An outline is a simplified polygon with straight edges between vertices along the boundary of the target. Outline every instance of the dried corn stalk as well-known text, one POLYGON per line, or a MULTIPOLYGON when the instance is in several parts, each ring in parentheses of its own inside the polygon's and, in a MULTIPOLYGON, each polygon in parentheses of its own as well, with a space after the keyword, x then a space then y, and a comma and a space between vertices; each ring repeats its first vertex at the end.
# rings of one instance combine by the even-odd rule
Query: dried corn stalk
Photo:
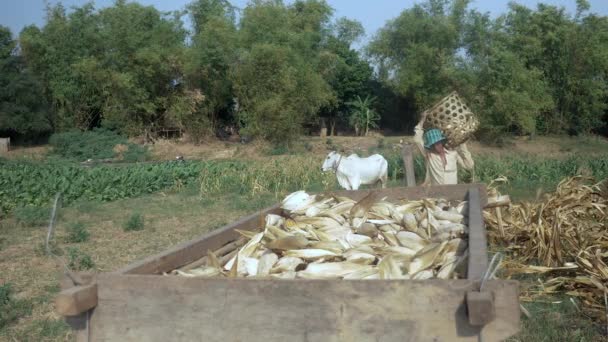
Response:
POLYGON ((491 244, 505 247, 510 253, 511 260, 504 264, 507 275, 521 273, 536 273, 544 275, 545 281, 531 289, 524 289, 524 298, 533 298, 537 295, 560 292, 569 295, 579 297, 589 310, 593 310, 598 318, 603 318, 606 309, 604 303, 604 293, 608 291, 608 268, 606 264, 608 259, 608 199, 606 192, 608 181, 592 184, 592 179, 585 177, 573 177, 562 181, 554 193, 547 194, 539 201, 535 203, 524 202, 511 205, 502 215, 502 228, 505 236, 501 236, 499 220, 494 210, 485 210, 484 216, 491 244))

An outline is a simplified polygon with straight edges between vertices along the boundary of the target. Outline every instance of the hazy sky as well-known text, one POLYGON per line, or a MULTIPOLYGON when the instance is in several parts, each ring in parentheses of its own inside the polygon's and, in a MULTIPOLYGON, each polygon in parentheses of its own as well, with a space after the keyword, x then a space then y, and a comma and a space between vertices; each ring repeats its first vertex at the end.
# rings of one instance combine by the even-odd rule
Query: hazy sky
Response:
MULTIPOLYGON (((408 8, 421 1, 409 0, 326 0, 335 10, 335 15, 339 17, 343 16, 360 21, 364 25, 368 37, 372 35, 389 20, 397 16, 403 9, 408 8)), ((26 25, 33 24, 42 25, 44 20, 44 6, 45 0, 0 0, 0 25, 9 26, 15 35, 26 25)), ((484 12, 489 12, 493 15, 497 15, 505 11, 509 0, 472 0, 472 7, 484 12)), ((162 11, 169 11, 181 9, 192 0, 137 0, 141 4, 152 5, 162 11)), ((535 8, 538 2, 566 7, 570 13, 574 13, 576 6, 576 0, 517 0, 518 3, 535 8)), ((608 0, 589 0, 591 7, 591 12, 608 15, 608 0)), ((81 5, 87 2, 83 0, 46 0, 50 3, 62 2, 68 8, 74 5, 81 5)), ((98 8, 110 5, 115 1, 111 0, 96 0, 95 3, 98 8)), ((242 8, 246 5, 247 0, 232 0, 231 3, 237 7, 242 8)))

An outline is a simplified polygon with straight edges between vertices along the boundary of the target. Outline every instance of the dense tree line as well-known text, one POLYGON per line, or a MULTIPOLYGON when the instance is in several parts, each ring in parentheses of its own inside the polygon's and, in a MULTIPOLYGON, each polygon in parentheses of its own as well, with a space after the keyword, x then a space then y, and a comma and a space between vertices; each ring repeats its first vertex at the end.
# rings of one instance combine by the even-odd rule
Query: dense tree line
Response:
POLYGON ((118 0, 111 7, 96 9, 92 3, 66 10, 62 5, 48 6, 45 25, 25 27, 15 40, 8 29, 0 26, 0 133, 28 137, 75 129, 109 128, 131 136, 146 134, 167 126, 182 129, 195 141, 211 136, 224 126, 237 126, 241 134, 281 142, 326 125, 331 133, 338 127, 348 127, 361 135, 378 126, 400 131, 413 127, 418 113, 456 88, 480 116, 485 131, 496 133, 589 133, 607 126, 608 17, 592 14, 586 0, 577 0, 577 12, 571 16, 562 8, 540 4, 535 10, 511 2, 507 13, 495 18, 470 8, 468 0, 428 0, 405 10, 381 29, 361 52, 352 47, 365 33, 359 21, 333 17, 333 9, 323 0, 297 0, 289 5, 280 0, 251 0, 243 10, 235 9, 228 0, 194 0, 181 12, 167 13, 133 2, 118 0), (186 15, 190 18, 191 30, 185 28, 186 15))

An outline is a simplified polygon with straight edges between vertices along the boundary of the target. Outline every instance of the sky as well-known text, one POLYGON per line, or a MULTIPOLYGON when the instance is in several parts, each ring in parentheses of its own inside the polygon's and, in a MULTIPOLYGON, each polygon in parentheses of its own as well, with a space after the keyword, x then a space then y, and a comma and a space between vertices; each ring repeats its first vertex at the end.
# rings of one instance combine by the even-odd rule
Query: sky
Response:
MULTIPOLYGON (((360 21, 366 30, 367 40, 389 20, 396 17, 403 10, 422 1, 408 0, 326 0, 334 8, 336 17, 346 17, 360 21)), ((61 2, 68 8, 74 5, 79 6, 88 1, 82 0, 0 0, 0 25, 8 26, 15 35, 26 25, 35 24, 39 26, 43 25, 45 2, 53 4, 61 2)), ((471 6, 482 12, 490 12, 491 16, 496 16, 506 11, 509 0, 473 0, 471 6)), ((151 5, 162 11, 170 11, 183 9, 191 0, 137 0, 140 4, 151 5)), ((565 7, 568 12, 574 13, 576 9, 576 0, 516 0, 516 2, 532 8, 536 7, 539 2, 565 7)), ((591 6, 591 12, 603 15, 608 15, 608 0, 588 0, 591 6)), ((96 8, 104 7, 112 4, 114 0, 95 0, 96 8)), ((231 3, 238 8, 244 8, 248 0, 232 0, 231 3)), ((287 0, 288 3, 293 1, 287 0)))

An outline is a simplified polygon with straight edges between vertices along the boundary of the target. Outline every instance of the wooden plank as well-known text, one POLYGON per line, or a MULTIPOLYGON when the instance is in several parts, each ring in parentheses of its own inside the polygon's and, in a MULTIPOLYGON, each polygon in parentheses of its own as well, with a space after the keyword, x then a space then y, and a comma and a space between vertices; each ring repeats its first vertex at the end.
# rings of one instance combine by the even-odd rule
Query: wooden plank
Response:
POLYGON ((507 206, 511 204, 511 200, 509 195, 500 195, 502 196, 488 198, 487 203, 484 207, 486 209, 507 206))
POLYGON ((466 280, 438 280, 420 281, 398 280, 356 280, 352 281, 302 280, 211 279, 131 275, 107 274, 99 277, 99 304, 91 318, 91 341, 247 341, 251 342, 362 341, 499 341, 515 334, 519 329, 518 283, 514 281, 489 281, 486 288, 494 294, 496 319, 483 328, 470 325, 466 313, 465 294, 476 285, 466 280))
MULTIPOLYGON (((75 316, 66 316, 65 320, 72 330, 76 341, 79 342, 88 342, 88 318, 91 311, 87 311, 75 316)), ((86 284, 90 284, 96 281, 96 274, 92 272, 77 272, 78 278, 82 280, 86 284)), ((76 286, 73 281, 68 275, 64 274, 64 275, 60 282, 61 290, 64 290, 72 288, 76 286)))
MULTIPOLYGON (((221 248, 213 251, 216 257, 220 258, 235 251, 238 248, 244 245, 248 240, 241 238, 233 242, 227 244, 221 248)), ((207 262, 207 254, 201 258, 192 263, 191 263, 180 268, 181 271, 187 271, 205 265, 207 262)))
MULTIPOLYGON (((258 212, 229 225, 190 241, 185 242, 159 254, 151 256, 120 269, 117 273, 134 274, 160 274, 189 264, 206 256, 208 249, 214 250, 236 240, 240 235, 234 231, 235 229, 246 230, 252 230, 263 227, 265 216, 270 213, 280 214, 280 204, 258 212)), ((376 189, 389 200, 414 200, 422 198, 444 198, 448 200, 461 200, 465 199, 470 188, 478 189, 480 203, 485 204, 487 200, 485 185, 481 184, 462 184, 458 185, 428 186, 421 187, 376 189)), ((368 194, 370 190, 348 191, 343 190, 329 193, 351 198, 355 200, 359 200, 368 194)))
POLYGON ((237 239, 241 236, 234 229, 249 230, 253 230, 263 226, 265 216, 270 213, 280 213, 279 204, 248 216, 236 222, 193 240, 185 242, 159 254, 144 259, 127 266, 117 271, 117 273, 132 274, 158 274, 172 270, 197 260, 206 255, 207 250, 214 250, 220 248, 224 245, 237 239))
POLYGON ((354 191, 347 191, 345 190, 330 192, 343 196, 349 197, 355 200, 359 200, 365 196, 371 191, 377 191, 381 193, 383 197, 386 196, 388 201, 393 201, 405 199, 408 200, 415 200, 423 198, 443 198, 447 200, 463 200, 467 198, 467 193, 470 188, 478 188, 480 196, 480 203, 485 206, 487 202, 487 196, 485 184, 459 184, 457 185, 420 186, 408 188, 398 187, 400 188, 373 189, 354 191))
POLYGON ((93 308, 97 305, 97 283, 87 285, 77 286, 62 291, 55 297, 55 310, 59 315, 66 316, 75 316, 83 313, 93 308))
POLYGON ((60 282, 60 286, 61 290, 65 290, 73 287, 79 285, 85 285, 93 283, 95 281, 96 273, 89 271, 85 271, 83 272, 72 272, 84 283, 80 284, 74 284, 74 282, 65 272, 60 282))
POLYGON ((467 274, 467 279, 472 280, 480 280, 487 269, 488 261, 486 232, 481 211, 482 206, 481 202, 479 188, 473 187, 468 191, 469 211, 469 250, 469 256, 467 274))
POLYGON ((483 326, 491 322, 494 318, 494 293, 487 291, 480 292, 476 291, 469 291, 466 295, 467 314, 469 318, 469 323, 474 326, 483 326))
POLYGON ((10 149, 10 138, 0 138, 0 153, 8 153, 10 149))
POLYGON ((413 144, 404 144, 402 151, 402 157, 404 164, 404 171, 405 175, 404 180, 407 187, 415 187, 416 185, 414 165, 413 152, 413 144))

